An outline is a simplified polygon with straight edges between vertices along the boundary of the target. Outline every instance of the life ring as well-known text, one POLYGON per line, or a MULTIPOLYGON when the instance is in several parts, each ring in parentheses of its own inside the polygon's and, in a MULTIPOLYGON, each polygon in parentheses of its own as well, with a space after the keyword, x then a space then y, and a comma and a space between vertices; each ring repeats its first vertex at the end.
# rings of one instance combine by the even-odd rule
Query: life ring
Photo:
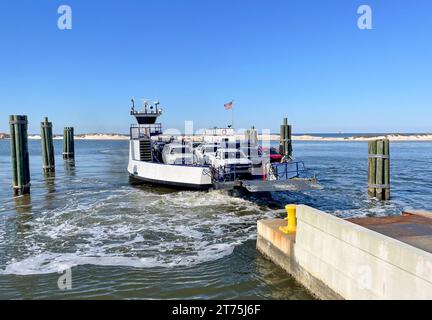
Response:
POLYGON ((227 130, 225 129, 222 130, 222 135, 227 135, 227 130))

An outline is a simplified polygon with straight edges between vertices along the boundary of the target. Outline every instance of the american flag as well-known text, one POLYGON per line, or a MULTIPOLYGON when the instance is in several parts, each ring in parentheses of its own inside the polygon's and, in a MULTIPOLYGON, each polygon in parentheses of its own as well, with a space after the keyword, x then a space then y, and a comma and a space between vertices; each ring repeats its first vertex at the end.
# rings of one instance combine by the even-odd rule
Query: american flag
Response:
POLYGON ((225 110, 229 110, 233 108, 234 104, 233 106, 233 101, 230 102, 225 104, 224 105, 225 110))

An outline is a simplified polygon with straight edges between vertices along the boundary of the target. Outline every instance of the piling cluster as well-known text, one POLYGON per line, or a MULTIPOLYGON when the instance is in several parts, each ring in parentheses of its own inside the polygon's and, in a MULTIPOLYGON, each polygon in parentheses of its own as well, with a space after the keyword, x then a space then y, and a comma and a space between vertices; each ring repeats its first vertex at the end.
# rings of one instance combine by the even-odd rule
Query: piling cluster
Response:
POLYGON ((74 159, 74 131, 73 127, 66 127, 64 128, 63 145, 63 158, 66 159, 74 159))
MULTIPOLYGON (((28 139, 28 123, 27 116, 23 115, 9 115, 10 133, 11 157, 12 170, 13 192, 15 197, 21 196, 30 193, 30 173, 29 162, 28 139)), ((55 156, 53 138, 53 126, 46 116, 41 124, 41 137, 43 172, 47 174, 55 172, 55 156)), ((74 130, 71 126, 64 129, 64 150, 63 155, 65 159, 74 159, 74 130)))
POLYGON ((379 140, 370 141, 368 145, 368 151, 369 155, 368 162, 368 193, 370 197, 375 197, 380 200, 390 200, 390 144, 388 139, 383 139, 379 140))
POLYGON ((44 173, 50 173, 55 172, 55 157, 53 139, 52 127, 52 123, 48 121, 46 116, 41 124, 41 135, 42 155, 43 169, 44 173))
POLYGON ((15 197, 30 193, 30 173, 29 164, 28 141, 28 133, 27 135, 28 125, 27 116, 21 115, 12 115, 9 117, 10 131, 11 157, 12 169, 13 191, 15 197))
POLYGON ((292 147, 292 126, 288 124, 288 119, 284 117, 283 123, 280 128, 280 143, 279 150, 280 154, 284 155, 287 154, 292 157, 293 148, 292 147))

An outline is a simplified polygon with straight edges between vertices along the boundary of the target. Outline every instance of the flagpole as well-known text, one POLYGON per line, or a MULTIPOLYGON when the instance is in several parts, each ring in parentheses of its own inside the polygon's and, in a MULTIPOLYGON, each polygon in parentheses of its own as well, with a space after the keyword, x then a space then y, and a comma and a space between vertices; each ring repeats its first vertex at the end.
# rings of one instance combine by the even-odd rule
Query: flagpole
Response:
POLYGON ((231 126, 232 124, 232 128, 234 131, 234 100, 232 100, 232 109, 231 107, 232 113, 232 121, 231 126))
POLYGON ((231 123, 233 130, 234 128, 234 108, 230 109, 232 110, 232 123, 231 123))

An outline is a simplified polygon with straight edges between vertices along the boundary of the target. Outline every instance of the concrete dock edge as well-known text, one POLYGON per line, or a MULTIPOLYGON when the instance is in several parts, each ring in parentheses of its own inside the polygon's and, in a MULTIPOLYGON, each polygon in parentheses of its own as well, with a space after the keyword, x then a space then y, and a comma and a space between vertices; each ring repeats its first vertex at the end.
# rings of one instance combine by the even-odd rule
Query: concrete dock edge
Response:
MULTIPOLYGON (((285 245, 286 251, 284 252, 264 237, 259 235, 257 238, 257 249, 265 258, 271 261, 286 271, 310 292, 315 298, 325 300, 342 300, 343 298, 319 280, 314 277, 303 268, 300 267, 294 258, 293 252, 294 246, 294 236, 285 235, 280 231, 280 237, 286 238, 285 245)), ((276 222, 278 227, 286 224, 285 220, 279 219, 274 220, 267 220, 270 222, 276 222)), ((266 224, 261 221, 258 225, 261 230, 261 234, 267 228, 266 224)))
POLYGON ((281 219, 262 220, 258 222, 258 228, 257 249, 266 257, 285 270, 314 295, 321 299, 432 299, 432 254, 408 244, 337 217, 307 206, 299 205, 297 209, 297 233, 288 235, 279 230, 279 226, 286 225, 286 221, 281 219))

